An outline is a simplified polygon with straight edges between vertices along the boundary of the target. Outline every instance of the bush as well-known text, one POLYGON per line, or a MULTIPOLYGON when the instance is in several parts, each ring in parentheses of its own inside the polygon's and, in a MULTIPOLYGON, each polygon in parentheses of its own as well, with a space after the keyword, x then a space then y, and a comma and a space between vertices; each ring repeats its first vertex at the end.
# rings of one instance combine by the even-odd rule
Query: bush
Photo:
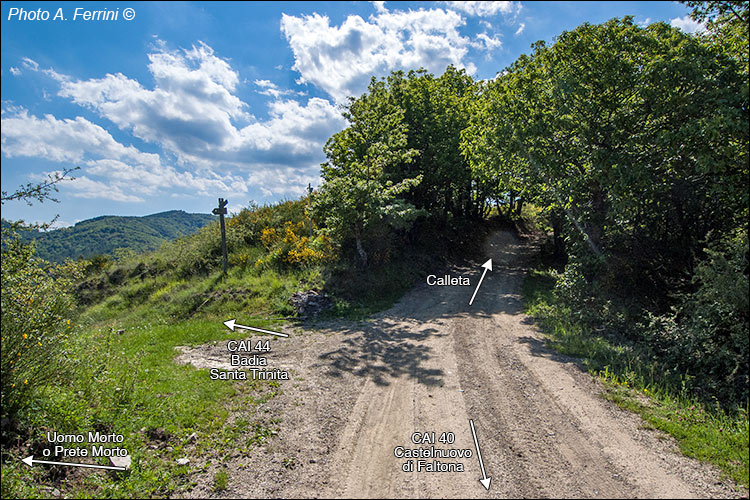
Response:
MULTIPOLYGON (((256 264, 259 259, 260 250, 264 245, 271 254, 261 259, 261 264, 273 264, 279 267, 294 265, 301 267, 325 261, 328 256, 326 242, 317 238, 313 241, 303 235, 309 231, 309 215, 305 211, 306 203, 303 199, 295 201, 286 201, 278 204, 259 207, 254 205, 227 219, 225 227, 229 264, 245 269, 250 264, 256 264)), ((159 252, 155 254, 157 258, 167 255, 169 259, 163 270, 175 269, 178 278, 185 279, 195 275, 207 275, 221 267, 222 257, 220 227, 218 221, 204 227, 196 233, 164 244, 159 252)))
POLYGON ((694 376, 693 383, 702 395, 714 395, 720 402, 744 405, 750 395, 748 391, 749 377, 748 373, 749 331, 748 310, 750 306, 748 271, 748 233, 744 230, 739 230, 710 243, 705 251, 706 257, 697 265, 693 280, 696 290, 682 296, 679 304, 672 315, 653 319, 651 323, 654 339, 669 363, 677 366, 683 371, 694 376))
POLYGON ((69 261, 63 265, 52 265, 34 256, 34 246, 21 243, 16 234, 4 232, 2 250, 2 273, 1 294, 2 314, 1 327, 1 391, 2 417, 14 421, 18 412, 29 406, 35 390, 66 371, 64 367, 67 340, 71 327, 70 313, 73 302, 70 292, 73 282, 81 276, 83 265, 69 261))
POLYGON ((308 228, 310 214, 307 210, 307 197, 299 200, 291 200, 272 205, 257 206, 253 204, 249 209, 244 209, 229 221, 228 226, 229 230, 236 230, 237 234, 243 238, 246 244, 257 245, 261 243, 262 235, 265 229, 270 228, 282 230, 287 221, 295 225, 301 224, 308 228))
POLYGON ((335 251, 331 240, 324 231, 312 238, 303 234, 307 231, 305 223, 301 221, 296 223, 286 221, 281 229, 267 227, 262 230, 261 242, 268 252, 267 257, 256 260, 256 268, 267 264, 271 264, 277 267, 294 267, 303 268, 331 262, 335 259, 335 251))
POLYGON ((112 258, 106 255, 96 254, 87 259, 81 259, 81 263, 84 265, 83 271, 86 277, 87 276, 98 274, 107 269, 112 263, 112 258))
POLYGON ((708 402, 716 400, 725 405, 742 407, 750 397, 748 367, 749 343, 748 310, 750 306, 748 274, 748 231, 741 229, 709 242, 704 250, 705 257, 697 262, 692 277, 691 291, 669 296, 674 306, 665 313, 659 307, 645 308, 642 299, 623 277, 622 292, 613 291, 615 278, 624 274, 615 264, 610 269, 594 256, 573 254, 556 284, 555 291, 557 297, 585 327, 586 331, 600 333, 613 332, 638 344, 647 356, 661 365, 666 372, 679 376, 698 397, 708 402))

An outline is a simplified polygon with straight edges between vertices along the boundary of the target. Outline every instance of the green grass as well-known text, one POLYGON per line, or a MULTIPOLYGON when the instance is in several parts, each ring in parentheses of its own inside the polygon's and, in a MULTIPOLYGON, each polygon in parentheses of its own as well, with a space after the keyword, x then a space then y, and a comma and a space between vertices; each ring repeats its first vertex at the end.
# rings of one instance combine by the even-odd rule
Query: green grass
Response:
POLYGON ((215 474, 214 479, 214 491, 221 492, 226 490, 228 486, 228 473, 222 469, 215 474))
MULTIPOLYGON (((443 226, 425 229, 421 238, 413 244, 371 250, 371 265, 365 271, 343 257, 336 265, 308 264, 289 265, 280 252, 286 237, 269 249, 260 234, 269 226, 281 230, 289 216, 283 210, 303 207, 298 202, 246 213, 228 226, 230 272, 222 274, 216 252, 218 235, 208 229, 165 245, 158 251, 142 255, 124 255, 77 283, 75 293, 81 309, 70 312, 79 322, 65 343, 63 360, 54 359, 60 378, 38 388, 14 419, 15 430, 3 434, 3 471, 0 491, 3 497, 49 497, 53 487, 66 497, 125 498, 178 496, 190 488, 195 467, 205 470, 239 452, 247 456, 277 433, 278 421, 255 418, 254 409, 276 394, 279 383, 211 381, 206 371, 175 363, 175 346, 191 346, 247 336, 229 333, 221 322, 234 317, 241 324, 272 329, 296 314, 289 300, 295 292, 312 289, 327 291, 335 301, 327 316, 361 318, 389 307, 430 270, 438 269, 457 255, 467 259, 477 252, 483 227, 456 220, 447 232, 443 226), (19 461, 32 450, 38 456, 45 447, 47 430, 70 434, 94 431, 122 434, 133 463, 130 472, 115 476, 105 472, 85 470, 60 471, 41 466, 30 469, 19 461), (176 460, 190 457, 190 465, 178 466, 176 460)), ((214 490, 224 491, 229 482, 221 466, 214 477, 214 490)), ((298 465, 291 456, 282 465, 291 469, 298 465)))
POLYGON ((523 292, 525 312, 533 317, 546 337, 548 345, 561 353, 579 358, 589 371, 605 383, 606 391, 604 396, 622 407, 639 413, 648 427, 661 430, 673 436, 684 454, 713 464, 738 484, 748 487, 748 434, 748 408, 729 410, 702 404, 685 389, 684 379, 665 374, 641 347, 610 333, 592 331, 575 320, 571 311, 558 302, 553 291, 557 276, 556 271, 541 263, 537 268, 530 271, 524 281, 523 292))
MULTIPOLYGON (((238 452, 246 455, 276 432, 258 422, 228 419, 231 413, 240 409, 251 415, 255 407, 275 394, 279 385, 274 382, 248 381, 244 382, 211 381, 206 371, 174 363, 176 345, 190 346, 248 336, 229 332, 219 320, 196 319, 170 324, 163 322, 128 323, 122 336, 106 328, 80 328, 70 349, 68 367, 74 375, 71 379, 39 390, 35 405, 24 418, 29 423, 27 441, 38 446, 47 442, 45 435, 48 430, 64 433, 83 433, 96 430, 121 434, 125 437, 124 445, 132 459, 132 471, 120 476, 88 471, 69 474, 69 482, 59 482, 44 465, 30 468, 20 462, 26 447, 4 451, 19 455, 3 457, 2 497, 50 497, 47 488, 57 488, 65 495, 80 497, 134 497, 169 496, 190 486, 190 467, 201 460, 222 459, 238 452), (155 441, 149 431, 162 428, 169 440, 165 444, 155 441), (191 458, 190 466, 176 466, 176 459, 187 456, 191 458), (198 438, 189 439, 194 432, 198 438)), ((249 319, 243 320, 253 326, 274 327, 274 322, 249 319)))
MULTIPOLYGON (((4 448, 1 490, 3 497, 44 497, 55 487, 65 496, 86 497, 127 497, 174 496, 190 488, 193 467, 223 461, 236 452, 247 456, 277 433, 276 423, 267 424, 253 418, 253 409, 275 395, 279 383, 211 381, 206 371, 175 363, 175 346, 192 346, 247 336, 228 332, 222 322, 233 317, 243 324, 273 329, 294 312, 289 300, 294 292, 312 288, 323 289, 325 280, 319 267, 280 270, 270 266, 236 265, 225 276, 219 271, 184 278, 175 272, 136 273, 125 266, 119 284, 105 283, 105 287, 87 286, 93 304, 79 314, 76 330, 71 334, 60 379, 37 390, 33 402, 17 420, 24 423, 17 445, 4 448), (41 465, 31 469, 19 461, 30 448, 42 450, 47 430, 70 434, 96 430, 123 434, 132 460, 132 471, 120 476, 88 471, 70 473, 66 482, 41 465), (154 442, 152 431, 159 429, 168 436, 168 444, 154 442), (191 457, 191 465, 177 466, 176 459, 191 457), (199 439, 189 439, 194 432, 199 439)), ((426 258, 417 256, 390 264, 375 272, 362 273, 355 269, 345 280, 351 301, 342 298, 330 314, 341 316, 362 316, 388 307, 413 285, 418 268, 426 266, 426 258)), ((224 490, 227 482, 219 472, 214 485, 217 491, 224 490)), ((294 461, 287 461, 285 467, 295 467, 294 461)))
MULTIPOLYGON (((288 298, 297 290, 322 287, 320 271, 315 268, 287 270, 236 264, 225 277, 220 271, 183 277, 177 272, 141 273, 140 268, 158 268, 151 260, 156 254, 130 258, 135 261, 118 265, 109 272, 125 277, 113 282, 96 278, 85 288, 92 304, 77 315, 79 324, 71 334, 58 380, 36 390, 31 404, 17 418, 24 428, 18 430, 15 444, 3 447, 2 497, 49 497, 52 487, 60 490, 63 496, 116 498, 173 496, 190 488, 193 467, 224 461, 236 453, 247 456, 277 433, 276 424, 265 424, 254 418, 254 409, 275 395, 279 386, 277 382, 210 380, 207 371, 175 363, 176 346, 192 346, 247 337, 247 333, 230 333, 222 322, 234 317, 242 324, 276 330, 285 317, 295 314, 288 298), (47 431, 69 434, 96 431, 121 433, 132 460, 132 470, 117 477, 104 472, 74 470, 63 477, 43 465, 30 469, 19 461, 31 448, 37 456, 45 446, 47 431), (191 458, 188 466, 177 465, 178 458, 191 458), (167 438, 154 439, 157 432, 167 438)), ((227 486, 220 473, 215 484, 217 491, 227 486)))
POLYGON ((257 270, 253 269, 231 268, 227 276, 222 275, 221 271, 216 271, 206 276, 195 276, 189 280, 177 278, 167 273, 141 279, 131 279, 122 284, 114 293, 85 311, 83 320, 87 323, 121 325, 133 324, 147 320, 161 320, 178 321, 194 317, 219 317, 235 314, 246 316, 291 316, 295 313, 288 298, 295 292, 312 287, 321 287, 320 271, 315 269, 281 272, 271 269, 257 270))

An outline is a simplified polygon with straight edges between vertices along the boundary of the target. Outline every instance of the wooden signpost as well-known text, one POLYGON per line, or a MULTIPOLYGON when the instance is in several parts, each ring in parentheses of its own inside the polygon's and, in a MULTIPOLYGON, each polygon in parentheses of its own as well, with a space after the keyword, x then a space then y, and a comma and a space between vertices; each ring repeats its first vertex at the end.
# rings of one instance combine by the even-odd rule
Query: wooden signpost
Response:
POLYGON ((220 219, 221 239, 222 244, 223 264, 223 274, 226 275, 228 268, 228 263, 226 243, 226 238, 224 217, 227 213, 226 205, 228 204, 228 200, 224 200, 223 198, 218 198, 218 207, 213 209, 212 213, 215 215, 219 215, 220 219))

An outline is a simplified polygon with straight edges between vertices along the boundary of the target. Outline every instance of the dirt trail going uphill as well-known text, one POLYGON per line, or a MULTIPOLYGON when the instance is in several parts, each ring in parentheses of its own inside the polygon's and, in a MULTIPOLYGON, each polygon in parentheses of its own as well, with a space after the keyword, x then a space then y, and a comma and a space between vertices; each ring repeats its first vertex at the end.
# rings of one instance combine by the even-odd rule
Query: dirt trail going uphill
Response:
MULTIPOLYGON (((274 340, 269 367, 289 369, 291 379, 282 383, 282 391, 258 413, 267 419, 281 418, 279 435, 254 452, 250 459, 237 457, 228 463, 229 489, 221 493, 212 492, 211 474, 204 474, 190 496, 311 498, 316 497, 476 498, 523 497, 739 497, 710 467, 678 455, 672 441, 655 432, 642 429, 640 418, 598 397, 602 387, 571 360, 546 349, 536 329, 521 312, 520 289, 531 245, 505 230, 488 238, 486 255, 494 260, 472 306, 467 304, 482 271, 479 266, 451 269, 452 276, 471 276, 471 286, 418 286, 392 308, 364 322, 327 325, 324 330, 295 332, 288 339, 274 340), (489 492, 480 485, 481 474, 477 457, 442 460, 463 462, 464 472, 402 472, 401 465, 407 460, 394 457, 394 447, 416 448, 430 446, 410 443, 412 432, 454 432, 454 445, 434 444, 435 448, 475 449, 468 421, 473 418, 487 474, 493 478, 489 492)), ((205 367, 224 356, 221 345, 189 349, 179 357, 205 367)))

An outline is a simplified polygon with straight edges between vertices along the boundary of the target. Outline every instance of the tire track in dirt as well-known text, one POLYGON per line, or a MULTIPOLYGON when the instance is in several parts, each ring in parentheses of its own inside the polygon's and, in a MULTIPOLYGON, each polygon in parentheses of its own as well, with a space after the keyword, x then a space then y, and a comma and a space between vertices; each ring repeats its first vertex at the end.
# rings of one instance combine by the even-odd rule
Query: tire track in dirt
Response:
MULTIPOLYGON (((738 497, 737 493, 710 467, 679 455, 672 441, 659 433, 642 429, 640 418, 598 397, 602 387, 572 360, 549 351, 528 319, 521 313, 520 290, 532 244, 502 230, 487 238, 487 256, 493 258, 494 270, 487 275, 471 308, 467 304, 482 269, 453 267, 451 275, 471 276, 472 287, 416 287, 392 308, 363 322, 329 322, 314 330, 293 332, 290 338, 274 342, 269 366, 289 369, 292 380, 283 383, 281 393, 248 418, 279 423, 279 434, 247 457, 231 457, 226 467, 231 479, 228 490, 217 493, 210 488, 214 464, 201 474, 189 496, 235 498, 302 498, 325 497, 355 498, 648 497, 738 497), (476 457, 461 459, 465 472, 401 472, 402 459, 394 457, 394 446, 419 447, 408 440, 414 431, 455 432, 456 442, 450 447, 474 449, 468 419, 474 419, 488 476, 493 476, 489 493, 477 482, 481 475, 476 457)), ((208 346, 182 353, 198 365, 221 358, 221 346, 208 346)))

